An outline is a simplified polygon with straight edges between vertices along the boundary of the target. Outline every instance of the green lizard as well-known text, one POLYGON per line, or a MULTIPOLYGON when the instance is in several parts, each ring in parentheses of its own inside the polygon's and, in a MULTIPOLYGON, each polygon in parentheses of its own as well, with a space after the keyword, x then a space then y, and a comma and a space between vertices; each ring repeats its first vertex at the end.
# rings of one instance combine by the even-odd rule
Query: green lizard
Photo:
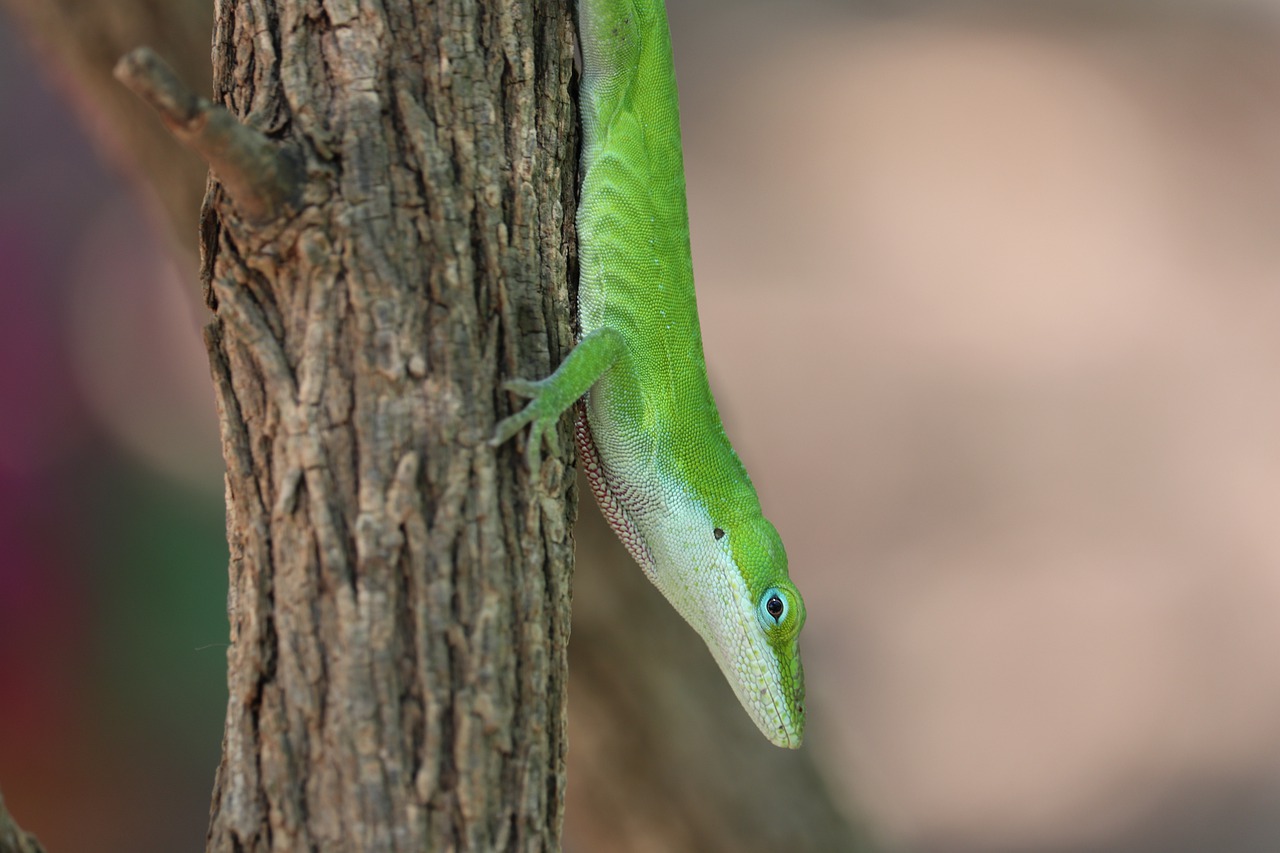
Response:
POLYGON ((581 276, 579 294, 580 341, 553 375, 540 381, 514 380, 504 386, 532 402, 498 425, 493 443, 499 445, 530 424, 527 451, 531 471, 539 472, 542 440, 553 441, 558 417, 585 396, 585 404, 577 407, 576 435, 584 468, 607 520, 650 579, 705 641, 744 707, 767 738, 778 746, 799 747, 804 731, 804 681, 796 638, 805 620, 805 605, 789 577, 786 554, 776 529, 763 515, 751 481, 726 436, 708 384, 693 284, 677 92, 664 0, 579 0, 582 57, 583 184, 577 219, 581 276))

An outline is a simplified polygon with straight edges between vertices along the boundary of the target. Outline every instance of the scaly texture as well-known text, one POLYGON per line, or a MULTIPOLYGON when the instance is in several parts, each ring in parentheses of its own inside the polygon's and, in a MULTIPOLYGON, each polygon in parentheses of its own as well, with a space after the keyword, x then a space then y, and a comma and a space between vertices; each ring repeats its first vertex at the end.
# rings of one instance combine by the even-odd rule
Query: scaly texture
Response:
POLYGON ((762 514, 756 492, 724 432, 707 380, 693 283, 676 84, 665 8, 661 0, 580 0, 579 11, 584 70, 581 91, 584 178, 577 220, 581 278, 579 294, 580 343, 556 372, 542 382, 513 381, 507 387, 533 400, 524 410, 500 424, 494 440, 505 440, 526 424, 532 424, 527 455, 536 470, 543 436, 552 436, 560 414, 585 394, 586 429, 578 428, 578 438, 594 490, 608 520, 649 577, 706 642, 751 717, 770 740, 781 746, 798 747, 803 735, 803 675, 796 640, 805 618, 804 603, 788 576, 786 554, 775 528, 762 514))

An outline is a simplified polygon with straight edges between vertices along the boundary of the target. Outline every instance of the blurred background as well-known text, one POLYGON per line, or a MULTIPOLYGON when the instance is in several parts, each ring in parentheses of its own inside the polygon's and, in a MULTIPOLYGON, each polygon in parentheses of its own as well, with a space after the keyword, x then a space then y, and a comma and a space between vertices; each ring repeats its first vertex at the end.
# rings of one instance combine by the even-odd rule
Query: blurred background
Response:
POLYGON ((0 789, 16 819, 52 851, 177 851, 202 849, 225 709, 226 567, 220 456, 212 391, 199 331, 203 323, 194 259, 194 223, 186 236, 187 255, 176 251, 139 188, 91 147, 72 102, 80 96, 56 66, 41 61, 12 17, 0 15, 0 315, 0 789))
MULTIPOLYGON (((810 612, 803 643, 811 700, 810 741, 848 802, 890 849, 926 853, 1053 851, 1271 853, 1280 849, 1280 148, 1280 4, 775 2, 670 2, 681 87, 695 261, 708 362, 728 428, 784 540, 810 612)), ((226 590, 221 471, 194 262, 195 224, 174 239, 155 203, 87 140, 94 105, 7 17, 0 16, 0 495, 0 786, 15 817, 54 851, 192 850, 202 846, 225 706, 226 590)))

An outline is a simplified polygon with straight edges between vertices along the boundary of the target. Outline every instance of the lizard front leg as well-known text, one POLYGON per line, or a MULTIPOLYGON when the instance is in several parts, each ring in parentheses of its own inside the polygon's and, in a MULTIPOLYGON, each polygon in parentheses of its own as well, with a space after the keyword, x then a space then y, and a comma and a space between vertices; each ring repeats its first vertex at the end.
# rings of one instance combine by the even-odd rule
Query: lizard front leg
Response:
POLYGON ((602 327, 585 336, 574 348, 555 372, 541 380, 512 379, 503 384, 503 389, 531 400, 524 408, 499 422, 490 443, 494 448, 507 441, 526 425, 531 425, 526 448, 526 456, 531 473, 536 477, 540 469, 542 442, 546 439, 554 454, 559 452, 556 425, 561 415, 587 392, 598 379, 619 360, 625 345, 622 335, 611 327, 602 327))

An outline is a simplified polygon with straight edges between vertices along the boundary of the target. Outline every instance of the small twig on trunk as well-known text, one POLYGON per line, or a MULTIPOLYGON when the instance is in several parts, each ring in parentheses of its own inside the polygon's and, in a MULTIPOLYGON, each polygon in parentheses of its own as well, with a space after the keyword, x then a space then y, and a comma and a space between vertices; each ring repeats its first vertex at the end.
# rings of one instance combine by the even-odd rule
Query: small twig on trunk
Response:
POLYGON ((225 108, 195 94, 180 81, 170 66, 148 47, 140 47, 123 56, 114 69, 115 77, 153 107, 174 136, 203 157, 246 217, 259 222, 273 218, 295 203, 300 193, 302 176, 299 161, 264 135, 242 123, 225 108))

